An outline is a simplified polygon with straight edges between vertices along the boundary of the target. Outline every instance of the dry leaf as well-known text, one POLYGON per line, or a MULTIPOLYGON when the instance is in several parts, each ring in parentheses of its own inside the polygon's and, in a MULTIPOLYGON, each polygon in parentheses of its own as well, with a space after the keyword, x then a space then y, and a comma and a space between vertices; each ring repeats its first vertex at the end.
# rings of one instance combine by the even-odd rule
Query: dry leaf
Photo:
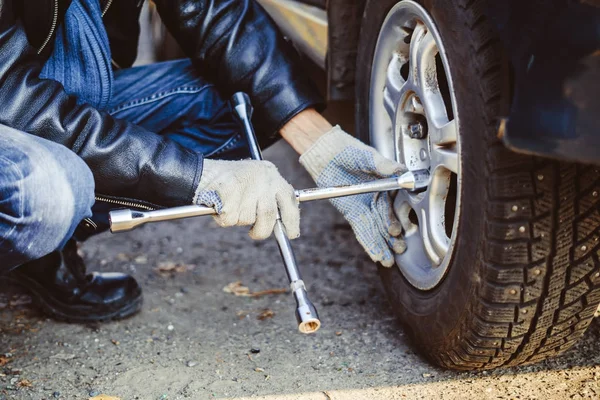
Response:
POLYGON ((17 383, 17 387, 31 387, 33 386, 32 382, 26 379, 23 379, 17 383))
POLYGON ((3 355, 1 355, 0 358, 0 367, 5 365, 11 361, 12 361, 12 359, 11 357, 7 357, 3 355))
POLYGON ((237 281, 229 284, 223 288, 223 291, 227 293, 232 293, 237 296, 248 296, 250 292, 249 288, 246 287, 242 285, 241 281, 237 281))
POLYGON ((100 394, 100 395, 89 398, 88 400, 121 400, 120 398, 112 396, 109 396, 104 394, 100 394))
POLYGON ((182 273, 193 270, 196 266, 192 264, 187 264, 171 262, 160 262, 155 270, 157 272, 163 276, 172 276, 177 273, 182 273))
POLYGON ((223 288, 223 291, 227 293, 232 293, 236 296, 249 297, 258 297, 266 295, 275 294, 279 294, 286 293, 287 289, 283 288, 279 289, 269 289, 261 291, 255 292, 250 292, 250 289, 247 287, 242 285, 241 281, 237 281, 229 284, 223 288))
POLYGON ((264 309, 257 317, 257 319, 262 321, 263 320, 270 318, 272 318, 275 314, 272 310, 268 309, 264 309))

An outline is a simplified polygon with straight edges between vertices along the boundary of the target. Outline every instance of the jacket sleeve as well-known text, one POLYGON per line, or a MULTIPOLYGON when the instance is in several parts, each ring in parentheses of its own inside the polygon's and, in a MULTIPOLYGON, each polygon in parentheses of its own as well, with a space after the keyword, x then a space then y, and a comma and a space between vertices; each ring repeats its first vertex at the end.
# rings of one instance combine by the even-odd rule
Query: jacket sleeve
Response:
POLYGON ((255 110, 254 123, 258 135, 263 138, 275 135, 286 122, 302 110, 311 107, 322 108, 323 100, 306 74, 292 45, 286 41, 265 11, 253 0, 154 0, 163 21, 187 55, 195 64, 202 75, 215 82, 225 95, 230 95, 237 91, 244 91, 250 96, 255 110))
POLYGON ((38 79, 43 62, 28 44, 25 33, 19 22, 8 23, 6 10, 0 10, 0 47, 3 51, 0 66, 0 123, 8 126, 64 145, 72 150, 84 160, 93 172, 98 193, 139 199, 166 206, 191 204, 201 174, 202 156, 184 148, 172 141, 130 123, 116 119, 87 105, 78 105, 74 97, 67 95, 61 85, 55 81, 38 79))

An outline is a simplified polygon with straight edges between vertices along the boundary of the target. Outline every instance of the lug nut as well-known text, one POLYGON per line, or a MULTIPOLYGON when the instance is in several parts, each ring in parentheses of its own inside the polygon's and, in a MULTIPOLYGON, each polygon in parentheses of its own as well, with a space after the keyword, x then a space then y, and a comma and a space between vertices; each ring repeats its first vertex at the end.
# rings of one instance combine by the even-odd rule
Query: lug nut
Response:
POLYGON ((426 136, 426 130, 422 123, 420 122, 416 122, 408 125, 408 133, 411 138, 416 139, 424 139, 426 136))

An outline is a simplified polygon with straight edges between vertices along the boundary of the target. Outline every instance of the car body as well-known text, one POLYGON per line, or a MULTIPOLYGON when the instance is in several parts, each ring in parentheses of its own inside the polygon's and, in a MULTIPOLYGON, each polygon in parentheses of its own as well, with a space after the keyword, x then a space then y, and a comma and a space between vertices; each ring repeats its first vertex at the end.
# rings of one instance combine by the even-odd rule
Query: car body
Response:
MULTIPOLYGON (((565 160, 600 164, 600 99, 600 9, 596 0, 571 1, 567 0, 533 1, 524 2, 516 0, 496 1, 490 0, 485 11, 495 26, 504 43, 512 74, 512 98, 505 115, 498 115, 499 131, 506 146, 516 151, 565 160)), ((356 58, 365 0, 332 0, 327 2, 318 0, 259 0, 283 30, 305 55, 327 72, 329 100, 354 99, 356 63, 365 62, 356 58)))

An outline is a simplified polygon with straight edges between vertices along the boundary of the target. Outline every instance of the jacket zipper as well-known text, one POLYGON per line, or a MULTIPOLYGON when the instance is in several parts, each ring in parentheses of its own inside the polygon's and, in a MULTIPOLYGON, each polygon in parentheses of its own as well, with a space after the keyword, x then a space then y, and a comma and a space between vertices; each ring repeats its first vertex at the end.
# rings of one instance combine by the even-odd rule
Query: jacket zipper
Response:
POLYGON ((130 201, 125 201, 117 199, 101 196, 103 195, 96 195, 95 197, 96 201, 100 201, 127 207, 131 207, 145 210, 150 211, 152 211, 156 209, 147 205, 130 201))
POLYGON ((105 7, 102 12, 102 16, 103 18, 106 12, 107 12, 113 1, 114 0, 108 0, 108 1, 105 7))
POLYGON ((59 0, 55 0, 54 3, 54 7, 53 18, 50 32, 49 33, 42 45, 38 51, 38 54, 41 54, 44 49, 47 45, 51 39, 56 29, 58 18, 59 4, 59 0))

